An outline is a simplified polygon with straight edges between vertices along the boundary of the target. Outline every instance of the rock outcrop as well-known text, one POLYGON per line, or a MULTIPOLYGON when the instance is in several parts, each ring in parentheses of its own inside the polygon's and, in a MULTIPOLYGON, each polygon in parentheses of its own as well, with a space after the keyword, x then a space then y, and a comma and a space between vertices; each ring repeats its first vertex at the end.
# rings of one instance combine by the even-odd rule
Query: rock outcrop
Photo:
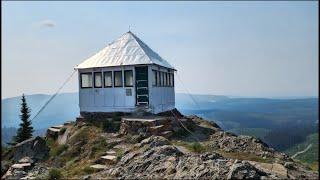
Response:
POLYGON ((8 153, 5 158, 13 160, 14 162, 18 162, 20 160, 25 157, 28 157, 35 161, 39 161, 44 160, 48 157, 49 153, 49 149, 50 150, 46 143, 46 142, 42 137, 38 136, 31 138, 24 141, 15 145, 8 153))
POLYGON ((283 153, 276 151, 260 140, 249 136, 238 136, 224 131, 216 124, 195 116, 186 117, 179 114, 179 120, 167 116, 159 117, 139 119, 126 119, 122 124, 119 132, 108 132, 90 122, 79 121, 67 125, 64 133, 60 133, 50 147, 56 155, 47 158, 49 150, 42 138, 36 137, 23 142, 14 147, 11 153, 7 154, 8 159, 13 160, 12 164, 3 164, 2 169, 9 168, 4 179, 16 178, 21 179, 40 178, 48 173, 48 169, 53 167, 58 168, 66 175, 65 179, 135 179, 139 178, 148 179, 264 179, 318 179, 318 173, 311 171, 304 165, 292 159, 283 153))

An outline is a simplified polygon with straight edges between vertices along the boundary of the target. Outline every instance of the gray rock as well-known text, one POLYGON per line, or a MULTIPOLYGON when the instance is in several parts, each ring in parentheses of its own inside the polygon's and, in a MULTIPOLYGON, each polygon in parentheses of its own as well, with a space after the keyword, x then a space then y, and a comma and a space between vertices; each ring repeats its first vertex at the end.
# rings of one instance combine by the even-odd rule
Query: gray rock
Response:
POLYGON ((246 161, 238 162, 240 161, 235 161, 233 165, 232 165, 228 174, 227 179, 259 179, 263 176, 267 176, 267 173, 264 172, 259 170, 247 162, 246 161))
POLYGON ((43 160, 47 158, 49 154, 49 148, 46 144, 46 141, 42 138, 38 136, 37 137, 31 138, 22 142, 18 144, 13 147, 13 160, 16 162, 23 158, 27 156, 32 159, 36 161, 38 161, 43 160))
POLYGON ((153 147, 165 145, 169 145, 170 143, 167 139, 161 136, 150 136, 150 137, 143 140, 141 142, 139 145, 139 147, 141 147, 145 145, 148 145, 149 147, 153 147))
POLYGON ((295 169, 294 164, 293 162, 285 162, 284 167, 286 167, 288 169, 295 169))

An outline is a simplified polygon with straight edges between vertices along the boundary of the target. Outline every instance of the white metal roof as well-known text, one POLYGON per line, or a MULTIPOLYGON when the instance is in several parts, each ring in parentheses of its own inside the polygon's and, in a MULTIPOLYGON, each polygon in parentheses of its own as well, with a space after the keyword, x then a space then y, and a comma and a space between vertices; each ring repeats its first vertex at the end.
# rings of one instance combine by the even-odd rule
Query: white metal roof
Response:
POLYGON ((174 67, 170 65, 167 61, 163 59, 136 36, 130 31, 123 35, 118 39, 107 46, 91 57, 87 59, 75 67, 75 69, 81 69, 99 67, 105 67, 127 65, 150 64, 155 64, 172 69, 174 69, 174 67))

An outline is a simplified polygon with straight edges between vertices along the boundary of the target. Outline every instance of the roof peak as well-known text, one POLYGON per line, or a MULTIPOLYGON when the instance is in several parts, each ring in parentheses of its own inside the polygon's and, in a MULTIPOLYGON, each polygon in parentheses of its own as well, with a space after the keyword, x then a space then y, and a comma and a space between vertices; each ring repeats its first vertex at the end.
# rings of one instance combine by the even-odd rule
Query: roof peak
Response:
POLYGON ((172 69, 174 69, 174 67, 170 65, 167 61, 162 58, 155 52, 146 44, 142 40, 129 30, 129 31, 124 34, 113 42, 108 44, 107 46, 91 57, 87 59, 80 64, 75 67, 78 69, 97 67, 103 67, 124 65, 147 64, 155 64, 172 69))

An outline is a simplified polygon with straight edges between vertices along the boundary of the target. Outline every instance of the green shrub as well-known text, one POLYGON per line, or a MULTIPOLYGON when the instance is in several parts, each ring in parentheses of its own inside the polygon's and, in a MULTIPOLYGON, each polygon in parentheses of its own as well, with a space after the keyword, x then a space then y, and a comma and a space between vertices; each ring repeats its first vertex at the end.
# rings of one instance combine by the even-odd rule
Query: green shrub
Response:
POLYGON ((50 153, 51 156, 55 156, 59 155, 69 147, 66 145, 59 145, 55 147, 52 147, 50 153))
POLYGON ((191 144, 187 147, 192 151, 195 152, 200 153, 205 151, 205 147, 198 142, 195 142, 191 144))
POLYGON ((48 179, 51 180, 55 180, 62 179, 63 178, 62 173, 60 169, 53 168, 49 170, 48 179))
POLYGON ((116 153, 116 156, 119 161, 122 157, 123 157, 124 153, 122 150, 118 150, 116 153))
POLYGON ((63 135, 65 133, 66 129, 67 128, 61 128, 60 132, 59 130, 59 135, 63 135))
POLYGON ((82 143, 80 144, 86 144, 88 141, 88 136, 89 136, 88 132, 88 128, 86 127, 81 129, 80 129, 78 133, 73 136, 70 140, 70 143, 73 144, 80 142, 82 143))
POLYGON ((86 174, 91 174, 95 172, 95 169, 89 166, 87 166, 83 168, 83 172, 86 174))

